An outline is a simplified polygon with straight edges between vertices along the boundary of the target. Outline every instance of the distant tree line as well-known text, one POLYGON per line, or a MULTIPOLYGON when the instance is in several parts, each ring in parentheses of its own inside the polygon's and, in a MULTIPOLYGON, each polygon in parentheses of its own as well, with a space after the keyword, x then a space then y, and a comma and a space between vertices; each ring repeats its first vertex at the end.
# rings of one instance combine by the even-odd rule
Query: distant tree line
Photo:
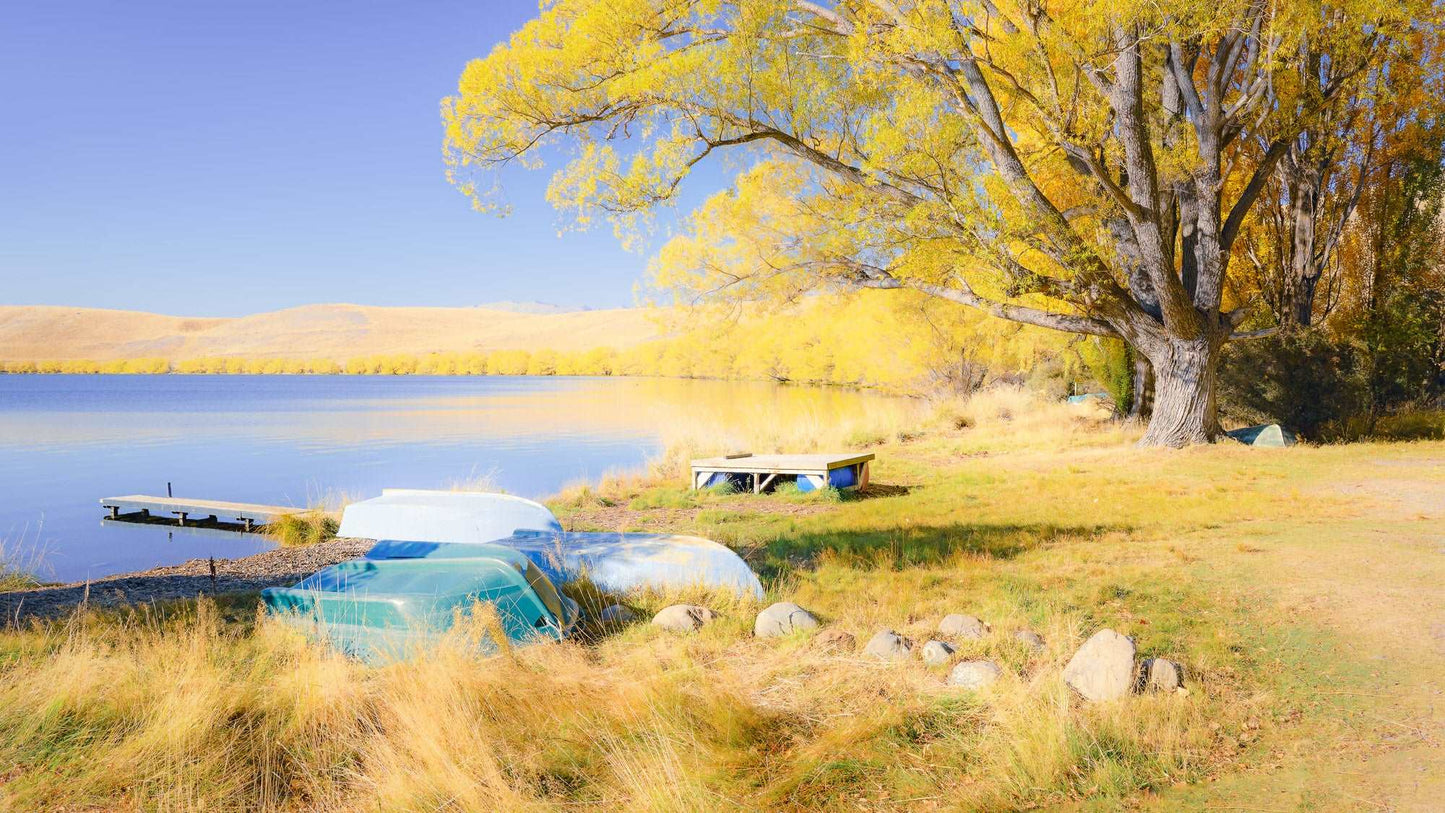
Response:
POLYGON ((787 308, 732 313, 713 310, 685 312, 664 338, 623 349, 601 347, 580 351, 500 349, 492 351, 376 354, 343 358, 257 358, 222 356, 181 359, 147 358, 101 362, 88 360, 0 362, 0 371, 8 373, 425 375, 650 376, 765 380, 870 387, 914 394, 943 391, 963 394, 1001 378, 1017 380, 1044 367, 1054 379, 1087 378, 1103 361, 1079 340, 994 319, 967 308, 927 298, 870 294, 861 296, 819 296, 787 308))

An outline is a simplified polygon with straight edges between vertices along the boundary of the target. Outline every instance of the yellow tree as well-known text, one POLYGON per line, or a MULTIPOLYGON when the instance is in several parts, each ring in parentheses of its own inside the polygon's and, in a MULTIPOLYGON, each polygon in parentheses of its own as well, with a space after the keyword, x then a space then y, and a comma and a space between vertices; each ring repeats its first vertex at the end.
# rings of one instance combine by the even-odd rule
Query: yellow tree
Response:
POLYGON ((498 205, 485 172, 514 161, 535 166, 550 147, 569 146, 574 155, 554 179, 548 197, 585 221, 601 211, 626 231, 641 214, 669 201, 692 168, 722 150, 742 148, 759 163, 709 215, 696 219, 690 248, 676 248, 664 280, 685 297, 790 296, 822 286, 909 288, 1026 324, 1124 339, 1155 368, 1154 410, 1143 444, 1177 446, 1216 438, 1215 377, 1221 346, 1237 336, 1249 311, 1226 299, 1236 239, 1289 142, 1322 111, 1348 104, 1389 43, 1434 20, 1429 0, 1195 0, 1089 3, 1042 0, 553 0, 506 44, 466 66, 456 95, 443 103, 450 177, 484 210, 498 205), (1287 81, 1305 54, 1322 55, 1335 68, 1319 88, 1287 81))
MULTIPOLYGON (((1405 36, 1381 44, 1381 54, 1346 103, 1318 108, 1281 151, 1272 176, 1240 239, 1244 281, 1266 306, 1266 318, 1283 329, 1306 328, 1333 312, 1347 284, 1343 271, 1364 268, 1343 269, 1340 250, 1349 230, 1366 227, 1355 211, 1367 189, 1388 188, 1392 169, 1417 156, 1428 162, 1438 160, 1441 118, 1445 111, 1445 73, 1442 69, 1440 31, 1423 25, 1405 36)), ((1343 68, 1320 52, 1306 51, 1292 64, 1295 73, 1284 78, 1300 86, 1299 104, 1306 104, 1329 88, 1343 68)), ((1267 149, 1263 132, 1257 135, 1259 150, 1267 149)))

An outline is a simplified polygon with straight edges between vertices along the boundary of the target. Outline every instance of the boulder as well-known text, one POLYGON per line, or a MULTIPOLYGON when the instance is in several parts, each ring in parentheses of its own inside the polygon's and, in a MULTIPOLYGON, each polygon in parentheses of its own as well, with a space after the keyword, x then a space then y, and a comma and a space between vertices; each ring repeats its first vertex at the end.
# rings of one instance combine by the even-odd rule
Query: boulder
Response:
POLYGON ((930 640, 921 648, 922 659, 927 666, 938 666, 947 663, 955 651, 954 647, 944 641, 930 640))
POLYGON ((1045 648, 1045 643, 1042 637, 1030 630, 1018 630, 1014 632, 1013 637, 1026 645, 1032 650, 1036 652, 1041 651, 1045 648))
POLYGON ((852 653, 856 648, 856 639, 854 635, 843 630, 831 629, 823 632, 816 636, 813 642, 813 646, 824 651, 838 653, 852 653))
POLYGON ((951 614, 944 617, 938 627, 938 631, 941 635, 958 639, 982 639, 989 633, 989 626, 974 616, 963 614, 951 614))
POLYGON ((1139 689, 1143 691, 1176 692, 1182 685, 1182 668, 1175 662, 1161 658, 1152 658, 1144 661, 1141 667, 1139 677, 1139 689))
POLYGON ((952 669, 947 679, 947 685, 972 690, 980 689, 993 683, 1002 675, 1002 670, 996 663, 986 660, 970 660, 961 662, 952 669))
POLYGON ((715 619, 715 614, 708 608, 696 605, 679 604, 666 607, 657 613, 652 620, 652 624, 677 632, 691 632, 696 630, 715 619))
POLYGON ((598 613, 597 619, 600 624, 606 626, 622 626, 633 623, 637 618, 636 613, 625 605, 611 604, 598 613))
POLYGON ((913 646, 912 641, 899 635, 891 629, 884 629, 876 633, 869 641, 865 647, 864 654, 883 660, 901 660, 906 659, 910 656, 913 646))
POLYGON ((819 623, 809 612, 793 603, 787 602, 779 602, 768 607, 759 613, 755 622, 754 634, 758 637, 776 637, 788 635, 794 632, 819 628, 819 623))
POLYGON ((1093 635, 1073 656, 1063 671, 1063 678, 1068 685, 1089 701, 1106 701, 1122 697, 1134 688, 1136 676, 1135 658, 1136 648, 1133 640, 1111 629, 1103 629, 1093 635))

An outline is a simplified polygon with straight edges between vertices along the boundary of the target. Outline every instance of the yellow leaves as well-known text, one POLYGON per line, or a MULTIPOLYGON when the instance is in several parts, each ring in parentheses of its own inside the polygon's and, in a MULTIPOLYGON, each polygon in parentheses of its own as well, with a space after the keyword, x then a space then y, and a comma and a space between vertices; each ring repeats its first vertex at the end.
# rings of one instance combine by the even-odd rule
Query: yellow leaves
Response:
POLYGON ((817 295, 778 310, 747 307, 740 313, 707 309, 688 312, 684 331, 660 344, 649 365, 662 374, 725 378, 771 379, 877 387, 890 390, 915 391, 951 377, 961 359, 990 368, 996 374, 1026 371, 1047 357, 1060 355, 1069 338, 1049 331, 1023 327, 989 317, 968 308, 906 291, 868 291, 847 295, 817 295))
POLYGON ((615 186, 619 176, 620 159, 610 145, 589 143, 583 146, 580 154, 555 175, 547 191, 547 199, 555 208, 573 211, 580 225, 586 226, 590 219, 590 213, 603 198, 608 188, 615 186))

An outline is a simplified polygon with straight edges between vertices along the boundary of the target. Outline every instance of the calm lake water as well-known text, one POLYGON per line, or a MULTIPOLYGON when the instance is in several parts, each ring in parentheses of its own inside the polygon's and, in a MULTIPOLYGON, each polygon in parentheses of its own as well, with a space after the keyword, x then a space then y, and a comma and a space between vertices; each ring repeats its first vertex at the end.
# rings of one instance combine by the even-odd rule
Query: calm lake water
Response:
POLYGON ((0 536, 7 558, 26 564, 45 580, 74 581, 208 556, 233 558, 270 548, 264 537, 101 522, 100 498, 135 493, 164 495, 169 481, 176 496, 302 506, 375 496, 385 487, 444 488, 481 481, 515 494, 537 498, 579 479, 597 477, 609 470, 637 468, 662 449, 666 433, 691 420, 725 431, 728 423, 760 412, 828 420, 830 415, 867 409, 889 400, 863 393, 750 383, 612 378, 266 376, 138 376, 0 375, 0 536))

